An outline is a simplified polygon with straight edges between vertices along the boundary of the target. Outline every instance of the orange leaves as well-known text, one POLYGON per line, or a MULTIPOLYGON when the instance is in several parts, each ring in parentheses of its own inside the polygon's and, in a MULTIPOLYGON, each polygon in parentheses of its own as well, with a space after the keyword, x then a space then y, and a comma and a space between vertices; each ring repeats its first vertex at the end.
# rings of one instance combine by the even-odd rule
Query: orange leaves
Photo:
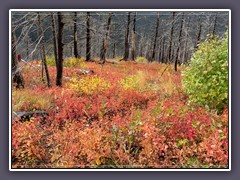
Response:
MULTIPOLYGON (((32 84, 34 78, 38 73, 26 68, 28 86, 25 91, 17 91, 13 97, 13 103, 19 105, 19 109, 26 110, 30 107, 48 108, 49 114, 45 124, 41 124, 41 119, 37 117, 30 123, 12 123, 12 153, 15 160, 15 166, 27 167, 74 168, 98 167, 125 168, 132 167, 145 168, 179 168, 226 167, 228 162, 228 110, 224 111, 222 115, 217 115, 202 108, 187 105, 187 96, 181 92, 181 78, 180 73, 166 72, 159 81, 159 70, 162 65, 156 64, 140 64, 124 62, 120 64, 105 64, 102 68, 99 64, 88 63, 88 67, 96 72, 96 76, 91 75, 82 77, 81 86, 85 94, 77 94, 64 84, 62 88, 54 87, 48 89, 36 81, 32 84), (109 85, 101 91, 94 91, 93 87, 97 88, 104 86, 105 81, 109 85), (124 88, 119 81, 123 79, 127 79, 124 84, 135 88, 124 88), (144 88, 149 90, 143 91, 138 89, 144 88), (17 97, 21 93, 23 98, 17 97), (136 78, 138 83, 134 85, 136 78), (129 79, 125 77, 135 77, 129 79)), ((72 68, 68 68, 63 71, 69 78, 73 77, 75 70, 72 68)), ((49 67, 50 75, 54 78, 55 68, 49 67)))

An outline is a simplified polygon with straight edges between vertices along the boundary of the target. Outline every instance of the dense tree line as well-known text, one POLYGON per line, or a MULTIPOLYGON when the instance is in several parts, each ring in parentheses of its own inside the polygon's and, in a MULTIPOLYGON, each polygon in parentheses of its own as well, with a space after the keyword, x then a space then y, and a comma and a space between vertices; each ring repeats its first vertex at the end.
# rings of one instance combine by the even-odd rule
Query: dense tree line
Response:
POLYGON ((223 36, 228 24, 228 12, 137 12, 119 12, 114 12, 12 12, 11 24, 12 26, 12 70, 16 71, 17 58, 17 54, 21 54, 23 59, 27 61, 37 59, 41 59, 45 70, 48 86, 52 86, 49 78, 46 60, 46 55, 54 55, 57 69, 56 85, 61 86, 61 82, 63 66, 63 60, 67 57, 74 56, 77 58, 84 57, 88 61, 92 61, 99 58, 101 64, 104 64, 106 59, 119 57, 120 60, 135 60, 139 57, 144 57, 150 62, 157 61, 163 63, 174 63, 176 71, 178 65, 188 63, 191 56, 197 47, 199 43, 215 36, 223 36))

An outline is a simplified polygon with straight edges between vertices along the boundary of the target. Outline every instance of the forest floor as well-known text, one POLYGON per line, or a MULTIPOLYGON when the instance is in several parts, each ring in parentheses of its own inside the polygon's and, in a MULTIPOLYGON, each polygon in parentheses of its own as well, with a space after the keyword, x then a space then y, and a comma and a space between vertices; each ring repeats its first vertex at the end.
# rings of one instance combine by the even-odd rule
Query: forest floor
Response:
POLYGON ((12 85, 12 108, 13 112, 47 111, 50 116, 42 117, 33 117, 28 121, 22 123, 12 119, 12 168, 228 168, 228 109, 219 115, 197 105, 189 104, 188 97, 183 91, 181 72, 185 67, 180 67, 176 73, 171 64, 162 75, 167 65, 156 63, 141 63, 127 62, 107 63, 103 65, 92 62, 87 63, 83 62, 73 63, 75 61, 70 59, 63 71, 63 87, 55 87, 56 70, 55 66, 48 66, 52 87, 48 89, 45 79, 43 83, 41 67, 37 62, 32 62, 23 66, 22 73, 25 80, 25 89, 16 89, 12 85), (94 73, 86 73, 82 70, 89 69, 94 73))

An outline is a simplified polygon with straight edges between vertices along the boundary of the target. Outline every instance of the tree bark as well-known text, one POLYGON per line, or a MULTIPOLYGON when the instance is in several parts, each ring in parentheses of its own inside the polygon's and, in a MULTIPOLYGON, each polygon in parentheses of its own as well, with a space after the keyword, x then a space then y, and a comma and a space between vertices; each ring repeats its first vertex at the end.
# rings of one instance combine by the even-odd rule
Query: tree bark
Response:
POLYGON ((156 30, 154 39, 153 48, 151 59, 152 62, 155 58, 156 50, 156 44, 158 36, 159 26, 159 24, 160 16, 158 11, 156 26, 156 30))
POLYGON ((116 50, 116 43, 114 43, 113 46, 113 58, 115 58, 116 50))
POLYGON ((200 17, 199 16, 198 24, 199 28, 197 29, 199 29, 196 39, 194 48, 196 49, 197 48, 199 43, 200 43, 201 38, 201 34, 202 26, 200 17))
POLYGON ((51 13, 51 24, 52 28, 53 42, 54 54, 56 66, 58 66, 58 61, 57 46, 56 32, 55 27, 55 21, 53 13, 51 13))
POLYGON ((184 14, 183 12, 181 22, 179 36, 178 43, 177 54, 176 52, 177 56, 177 57, 175 61, 175 71, 177 71, 177 66, 180 59, 180 49, 182 46, 182 38, 183 26, 184 18, 184 14))
POLYGON ((172 52, 172 44, 173 34, 174 28, 175 14, 177 12, 173 12, 172 17, 172 24, 171 28, 170 41, 168 52, 168 56, 167 63, 171 63, 172 57, 171 50, 172 52))
POLYGON ((165 37, 163 37, 162 48, 162 63, 165 63, 165 37))
POLYGON ((16 83, 16 88, 20 88, 22 85, 23 89, 25 84, 24 82, 24 79, 21 73, 18 69, 18 65, 17 52, 17 40, 16 35, 14 31, 13 30, 11 34, 12 36, 12 47, 11 51, 13 52, 11 52, 12 58, 12 63, 11 61, 12 69, 13 79, 13 83, 16 83))
POLYGON ((41 20, 39 12, 38 14, 37 12, 38 16, 38 21, 39 29, 40 33, 39 33, 42 37, 41 41, 42 49, 42 59, 43 57, 42 61, 45 71, 45 72, 47 79, 47 83, 48 87, 51 87, 50 79, 47 65, 46 60, 45 45, 44 46, 45 41, 44 37, 44 33, 43 29, 41 25, 41 20))
POLYGON ((161 62, 162 52, 162 38, 159 43, 159 51, 158 62, 160 63, 161 62))
POLYGON ((112 14, 110 11, 107 24, 107 30, 105 38, 103 41, 103 43, 100 55, 100 63, 103 64, 105 63, 106 57, 105 57, 108 46, 108 41, 110 34, 111 24, 111 20, 112 14))
MULTIPOLYGON (((182 62, 184 65, 187 61, 188 55, 188 40, 189 34, 188 36, 188 32, 186 29, 185 38, 185 42, 183 50, 182 61, 182 62)), ((184 26, 184 28, 188 29, 190 21, 189 19, 187 23, 186 22, 186 27, 184 23, 185 28, 184 26)))
POLYGON ((122 60, 123 60, 127 61, 129 57, 129 31, 130 27, 129 29, 130 25, 130 13, 131 15, 130 11, 128 14, 128 18, 126 31, 125 42, 125 51, 124 56, 122 60))
POLYGON ((63 65, 63 45, 64 45, 62 41, 63 39, 63 31, 64 25, 63 20, 63 16, 61 12, 58 12, 58 62, 56 68, 57 68, 57 72, 56 85, 61 87, 62 85, 62 81, 63 65))
POLYGON ((131 54, 132 56, 131 58, 134 62, 136 58, 136 13, 135 11, 133 22, 132 38, 132 50, 131 54))
POLYGON ((86 60, 87 62, 91 61, 91 44, 90 40, 91 42, 90 29, 90 12, 87 12, 86 21, 86 60))
POLYGON ((77 45, 78 47, 77 40, 77 12, 75 12, 74 15, 74 54, 75 58, 79 58, 78 50, 77 45))
POLYGON ((212 31, 213 38, 216 34, 216 30, 217 18, 217 13, 216 13, 214 21, 213 32, 212 31))

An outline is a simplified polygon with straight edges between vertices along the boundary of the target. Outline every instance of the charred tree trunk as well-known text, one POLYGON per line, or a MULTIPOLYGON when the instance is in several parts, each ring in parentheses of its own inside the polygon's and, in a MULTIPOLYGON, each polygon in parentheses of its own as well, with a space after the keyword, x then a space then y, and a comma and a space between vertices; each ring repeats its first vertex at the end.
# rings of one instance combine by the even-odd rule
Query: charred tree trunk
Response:
POLYGON ((177 56, 177 57, 175 61, 175 71, 177 71, 177 66, 180 59, 180 49, 182 46, 182 37, 183 27, 184 17, 184 13, 183 13, 181 21, 180 29, 178 43, 177 54, 176 52, 177 56))
POLYGON ((171 55, 172 48, 173 34, 174 28, 175 14, 177 12, 173 12, 172 19, 172 24, 171 28, 170 41, 168 52, 168 56, 167 63, 171 63, 172 57, 172 53, 171 55))
POLYGON ((75 12, 74 15, 74 54, 75 58, 79 58, 78 50, 77 46, 78 48, 77 39, 77 12, 75 12))
POLYGON ((56 85, 61 87, 62 85, 62 81, 63 65, 63 45, 64 45, 62 41, 63 41, 63 31, 64 25, 63 20, 63 16, 61 12, 58 12, 58 62, 56 68, 57 66, 57 72, 56 85))
POLYGON ((131 54, 132 56, 131 58, 134 62, 136 58, 136 12, 135 12, 133 20, 133 24, 132 39, 132 50, 131 54))
POLYGON ((144 40, 144 35, 141 36, 140 45, 140 51, 139 56, 142 57, 144 56, 143 52, 143 48, 144 42, 143 44, 144 40))
POLYGON ((160 16, 158 11, 156 26, 156 30, 154 40, 152 53, 151 60, 152 62, 155 58, 156 50, 156 45, 158 34, 159 28, 159 24, 160 16))
POLYGON ((24 89, 24 79, 21 73, 18 69, 18 65, 17 52, 17 42, 16 35, 14 31, 13 30, 11 34, 12 36, 12 41, 11 39, 12 47, 11 51, 12 59, 12 63, 11 61, 12 69, 13 79, 13 83, 16 83, 16 87, 17 89, 21 87, 21 85, 24 89))
POLYGON ((27 36, 26 41, 26 56, 28 59, 29 53, 29 36, 27 36))
POLYGON ((159 43, 159 51, 158 62, 160 63, 161 62, 162 52, 162 38, 159 43))
POLYGON ((165 61, 165 37, 163 37, 162 48, 162 58, 161 56, 162 60, 162 63, 166 62, 165 61))
POLYGON ((87 62, 91 61, 91 45, 90 40, 91 42, 90 31, 90 12, 87 12, 86 21, 86 60, 87 62))
POLYGON ((130 27, 129 29, 130 25, 130 13, 131 15, 130 11, 128 14, 128 18, 126 31, 125 42, 125 51, 124 56, 122 60, 123 60, 127 61, 129 57, 129 31, 130 27))
POLYGON ((116 43, 114 43, 113 48, 113 58, 115 58, 116 50, 116 43))
POLYGON ((106 57, 105 57, 108 46, 108 41, 110 34, 111 20, 112 14, 110 11, 107 24, 107 30, 105 38, 103 41, 103 43, 100 55, 100 63, 103 64, 105 63, 106 57))
POLYGON ((194 48, 196 49, 197 48, 199 43, 200 43, 201 38, 201 34, 202 26, 200 16, 198 21, 199 25, 199 28, 197 29, 199 29, 196 39, 194 48))
POLYGON ((188 45, 188 40, 189 34, 188 36, 188 31, 190 20, 188 20, 187 24, 186 22, 186 27, 184 23, 184 25, 186 29, 185 38, 185 42, 183 50, 182 61, 183 65, 184 64, 187 62, 188 54, 188 47, 187 49, 188 45))
POLYGON ((57 46, 56 32, 55 27, 55 22, 53 13, 51 13, 51 24, 52 28, 53 42, 54 54, 56 66, 58 66, 58 61, 57 46))
POLYGON ((49 87, 51 87, 50 79, 47 65, 46 60, 45 46, 44 44, 45 42, 44 33, 43 29, 41 25, 41 20, 39 12, 38 14, 37 12, 38 16, 38 23, 40 32, 39 33, 42 37, 41 41, 42 49, 42 59, 43 57, 42 62, 45 70, 47 81, 48 88, 49 87))
POLYGON ((217 18, 217 13, 215 16, 213 28, 213 33, 212 31, 213 38, 216 34, 216 30, 217 18))

